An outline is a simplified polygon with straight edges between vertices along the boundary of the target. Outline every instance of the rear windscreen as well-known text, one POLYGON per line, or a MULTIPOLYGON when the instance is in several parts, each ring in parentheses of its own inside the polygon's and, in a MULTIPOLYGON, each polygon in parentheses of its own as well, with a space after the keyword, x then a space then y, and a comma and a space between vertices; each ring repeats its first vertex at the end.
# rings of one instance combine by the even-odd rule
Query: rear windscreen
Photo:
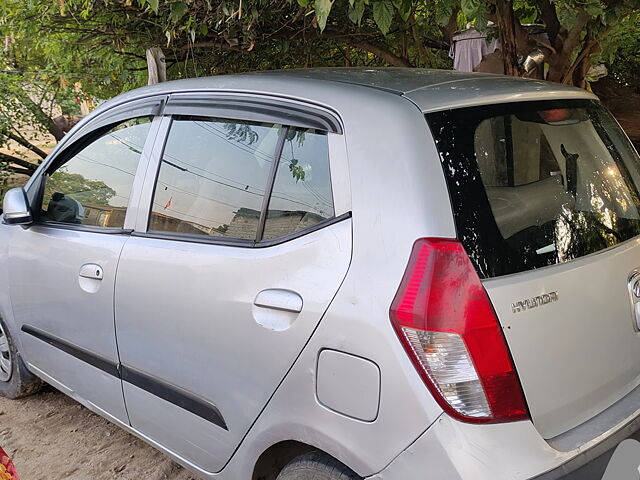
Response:
POLYGON ((564 262, 611 247, 640 233, 640 194, 640 158, 611 115, 596 101, 543 101, 474 107, 427 114, 426 117, 436 141, 447 180, 459 237, 481 276, 487 278, 515 273, 564 262))

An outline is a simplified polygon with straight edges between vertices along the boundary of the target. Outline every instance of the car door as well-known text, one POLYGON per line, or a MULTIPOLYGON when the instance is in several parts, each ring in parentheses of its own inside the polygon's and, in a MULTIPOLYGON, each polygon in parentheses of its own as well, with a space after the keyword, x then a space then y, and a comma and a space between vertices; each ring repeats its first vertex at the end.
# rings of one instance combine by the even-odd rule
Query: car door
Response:
POLYGON ((338 130, 310 109, 303 116, 283 115, 288 106, 261 102, 258 115, 249 100, 234 101, 231 111, 223 97, 170 97, 162 130, 167 132, 164 149, 154 152, 155 166, 150 166, 142 197, 151 211, 140 216, 133 236, 123 247, 116 287, 116 321, 125 399, 133 428, 204 472, 220 471, 286 374, 314 330, 347 272, 351 254, 351 229, 347 201, 332 189, 332 179, 345 179, 344 139, 338 130), (334 169, 334 159, 343 163, 334 169))
POLYGON ((51 157, 30 186, 34 223, 28 228, 15 228, 11 230, 9 262, 10 294, 16 324, 20 330, 24 356, 31 369, 60 389, 93 409, 128 424, 118 369, 119 362, 115 335, 113 302, 117 264, 123 246, 129 237, 132 218, 129 211, 137 204, 140 186, 146 164, 143 154, 146 144, 152 140, 152 117, 147 115, 130 117, 125 113, 108 115, 107 125, 100 117, 82 128, 77 139, 51 157))

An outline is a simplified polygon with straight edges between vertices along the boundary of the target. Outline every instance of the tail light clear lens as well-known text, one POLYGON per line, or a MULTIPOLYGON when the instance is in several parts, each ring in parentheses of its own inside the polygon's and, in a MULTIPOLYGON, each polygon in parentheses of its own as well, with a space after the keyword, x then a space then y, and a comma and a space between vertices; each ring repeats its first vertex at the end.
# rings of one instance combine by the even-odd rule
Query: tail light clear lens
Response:
POLYGON ((437 239, 420 239, 415 243, 407 269, 390 310, 391 321, 404 347, 425 383, 444 410, 453 417, 466 422, 487 423, 514 421, 528 418, 528 413, 521 387, 499 324, 487 295, 462 245, 455 240, 437 239))

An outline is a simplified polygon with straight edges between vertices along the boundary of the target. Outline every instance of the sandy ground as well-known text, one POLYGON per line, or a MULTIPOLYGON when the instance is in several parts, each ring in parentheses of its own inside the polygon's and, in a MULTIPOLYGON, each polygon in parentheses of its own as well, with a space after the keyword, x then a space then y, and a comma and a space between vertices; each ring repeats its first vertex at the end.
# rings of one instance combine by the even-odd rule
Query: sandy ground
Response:
POLYGON ((43 391, 33 396, 18 400, 10 400, 0 397, 0 444, 11 457, 22 480, 105 480, 109 479, 154 480, 170 479, 181 480, 196 480, 187 471, 153 448, 80 405, 71 399, 49 387, 45 387, 43 391))

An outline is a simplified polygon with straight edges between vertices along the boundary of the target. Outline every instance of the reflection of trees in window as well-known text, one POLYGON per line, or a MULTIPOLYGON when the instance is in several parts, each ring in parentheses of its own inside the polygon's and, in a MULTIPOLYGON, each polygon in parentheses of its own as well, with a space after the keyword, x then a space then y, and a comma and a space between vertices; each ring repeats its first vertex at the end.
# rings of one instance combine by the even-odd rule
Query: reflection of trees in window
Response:
POLYGON ((249 123, 241 121, 236 121, 232 122, 223 122, 222 125, 226 133, 228 139, 249 145, 253 144, 259 140, 259 134, 252 129, 249 123))
POLYGON ((108 205, 111 198, 116 195, 116 191, 101 181, 94 180, 90 180, 77 173, 69 173, 62 168, 51 175, 46 183, 45 193, 43 201, 43 206, 48 205, 52 195, 57 192, 71 196, 83 205, 108 205))
POLYGON ((299 159, 295 158, 294 147, 293 142, 296 141, 298 147, 303 147, 305 139, 306 130, 300 129, 290 129, 287 133, 286 139, 287 145, 289 145, 291 149, 291 155, 292 157, 289 163, 289 169, 296 182, 305 180, 305 166, 300 164, 299 159))

